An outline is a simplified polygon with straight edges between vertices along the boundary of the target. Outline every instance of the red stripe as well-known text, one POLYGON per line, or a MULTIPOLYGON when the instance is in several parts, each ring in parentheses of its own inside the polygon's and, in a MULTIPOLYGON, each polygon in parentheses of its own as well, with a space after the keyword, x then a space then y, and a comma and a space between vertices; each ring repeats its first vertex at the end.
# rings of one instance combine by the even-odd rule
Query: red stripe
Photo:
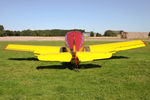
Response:
POLYGON ((9 44, 7 44, 4 49, 7 49, 8 45, 9 44))
POLYGON ((146 44, 142 39, 141 41, 146 45, 146 44))

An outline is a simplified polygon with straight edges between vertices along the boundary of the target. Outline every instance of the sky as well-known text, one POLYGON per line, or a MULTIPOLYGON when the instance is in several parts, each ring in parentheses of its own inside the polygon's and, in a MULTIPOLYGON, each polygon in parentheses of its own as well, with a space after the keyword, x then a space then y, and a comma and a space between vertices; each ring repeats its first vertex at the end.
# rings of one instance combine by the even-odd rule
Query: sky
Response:
POLYGON ((122 30, 130 32, 150 32, 150 0, 0 0, 0 25, 4 26, 5 30, 24 30, 28 29, 35 30, 56 29, 85 29, 86 32, 91 31, 98 32, 102 34, 107 30, 122 30))

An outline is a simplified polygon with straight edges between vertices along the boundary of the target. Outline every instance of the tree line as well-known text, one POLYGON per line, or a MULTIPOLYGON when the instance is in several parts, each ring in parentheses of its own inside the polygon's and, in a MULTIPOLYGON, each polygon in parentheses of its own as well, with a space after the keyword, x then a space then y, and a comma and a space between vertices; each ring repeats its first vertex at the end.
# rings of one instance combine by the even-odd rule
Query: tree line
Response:
POLYGON ((45 30, 28 30, 30 29, 26 30, 20 31, 4 30, 4 29, 3 25, 0 25, 0 36, 65 36, 67 32, 74 31, 79 31, 83 33, 84 32, 86 31, 82 29, 78 29, 66 30, 59 29, 45 30))
MULTIPOLYGON (((3 36, 65 36, 67 32, 74 31, 79 31, 83 33, 84 32, 86 31, 82 29, 63 30, 61 29, 44 30, 29 30, 29 29, 27 30, 19 31, 5 30, 3 26, 4 25, 0 25, 0 34, 1 38, 3 36)), ((99 33, 94 33, 93 31, 90 32, 90 36, 93 37, 94 35, 95 34, 96 34, 96 37, 105 36, 116 36, 120 34, 122 34, 120 33, 124 31, 120 30, 122 31, 118 31, 106 30, 104 33, 104 35, 102 35, 99 33)))

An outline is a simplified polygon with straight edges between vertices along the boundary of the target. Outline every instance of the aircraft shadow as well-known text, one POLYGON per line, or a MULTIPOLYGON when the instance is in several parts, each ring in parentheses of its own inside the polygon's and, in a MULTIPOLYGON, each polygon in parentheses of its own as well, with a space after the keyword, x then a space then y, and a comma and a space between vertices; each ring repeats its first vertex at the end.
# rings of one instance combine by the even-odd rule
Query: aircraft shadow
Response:
POLYGON ((105 60, 118 59, 128 59, 130 57, 120 56, 112 56, 111 58, 105 59, 99 59, 101 60, 105 60))
POLYGON ((108 59, 128 59, 130 57, 120 56, 112 56, 112 57, 108 59))
MULTIPOLYGON (((37 70, 44 69, 66 69, 67 68, 71 70, 73 69, 73 65, 70 63, 62 63, 62 65, 54 65, 44 66, 40 66, 36 67, 37 70)), ((92 64, 79 64, 79 69, 83 69, 94 68, 99 68, 103 66, 92 64)), ((9 60, 13 60, 24 61, 22 60, 31 61, 39 61, 37 58, 33 57, 29 58, 9 58, 9 60)), ((112 56, 111 58, 105 59, 101 59, 98 61, 102 60, 106 60, 117 59, 127 59, 130 57, 120 56, 112 56)))
MULTIPOLYGON (((35 69, 41 70, 39 69, 64 69, 69 68, 67 69, 73 70, 73 65, 70 63, 62 63, 62 65, 57 65, 43 66, 39 66, 35 69)), ((94 68, 100 68, 101 66, 100 65, 90 64, 79 64, 78 68, 79 66, 79 69, 83 69, 94 68)))
POLYGON ((30 58, 9 58, 9 60, 20 60, 21 62, 21 60, 34 61, 40 61, 36 58, 32 57, 30 58))
MULTIPOLYGON (((33 57, 29 58, 9 58, 9 60, 21 60, 34 61, 39 61, 37 58, 33 57)), ((112 56, 111 58, 105 59, 101 59, 99 60, 103 60, 116 59, 128 59, 130 57, 120 56, 112 56)))

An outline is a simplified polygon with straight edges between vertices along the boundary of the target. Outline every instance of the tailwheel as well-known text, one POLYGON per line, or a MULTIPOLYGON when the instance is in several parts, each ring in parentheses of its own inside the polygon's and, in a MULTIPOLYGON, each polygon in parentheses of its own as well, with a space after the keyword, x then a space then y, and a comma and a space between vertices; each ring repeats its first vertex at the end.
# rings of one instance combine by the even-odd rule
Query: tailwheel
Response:
POLYGON ((79 72, 79 70, 78 69, 74 69, 75 72, 79 72))
POLYGON ((79 64, 79 62, 78 61, 74 59, 74 60, 71 61, 73 66, 72 66, 74 71, 77 72, 79 72, 78 68, 79 64))
POLYGON ((74 64, 74 70, 75 72, 79 72, 78 68, 78 64, 74 64))
POLYGON ((79 72, 78 68, 79 60, 77 56, 76 57, 76 53, 72 53, 72 58, 71 63, 73 64, 73 68, 75 72, 79 72))

